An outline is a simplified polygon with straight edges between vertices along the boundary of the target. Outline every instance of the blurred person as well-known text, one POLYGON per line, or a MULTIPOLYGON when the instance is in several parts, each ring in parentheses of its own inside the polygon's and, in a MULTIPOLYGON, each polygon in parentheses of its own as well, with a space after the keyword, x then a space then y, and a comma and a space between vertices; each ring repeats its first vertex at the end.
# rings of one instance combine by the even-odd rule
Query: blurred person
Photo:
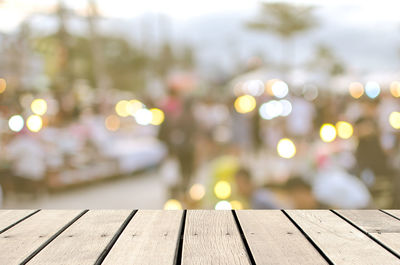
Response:
POLYGON ((251 208, 254 209, 277 209, 284 208, 283 206, 272 192, 265 188, 261 188, 256 186, 254 182, 250 171, 244 168, 240 168, 235 175, 235 180, 237 188, 238 193, 242 196, 248 201, 251 208))
POLYGON ((171 188, 171 192, 173 196, 177 193, 187 191, 194 169, 195 143, 195 136, 196 128, 191 107, 193 101, 188 99, 184 101, 182 97, 175 91, 171 89, 169 95, 162 108, 166 114, 165 122, 162 125, 159 132, 159 138, 167 144, 170 156, 175 157, 178 161, 182 179, 180 185, 171 188))
POLYGON ((314 195, 312 191, 312 186, 301 177, 293 177, 288 179, 288 181, 284 184, 284 188, 287 192, 290 198, 291 206, 295 209, 313 209, 320 208, 320 206, 314 195))
POLYGON ((362 179, 370 186, 370 190, 378 207, 389 207, 391 203, 386 198, 391 198, 394 192, 392 183, 393 172, 388 161, 388 158, 381 145, 377 125, 374 119, 368 116, 360 119, 356 122, 356 131, 358 138, 358 145, 355 152, 357 163, 357 172, 362 179))

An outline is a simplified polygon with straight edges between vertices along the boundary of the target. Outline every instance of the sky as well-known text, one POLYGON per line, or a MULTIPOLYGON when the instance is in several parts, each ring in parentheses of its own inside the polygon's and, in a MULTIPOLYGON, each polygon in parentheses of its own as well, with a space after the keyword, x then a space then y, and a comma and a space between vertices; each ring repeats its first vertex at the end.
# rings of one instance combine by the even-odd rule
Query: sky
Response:
MULTIPOLYGON (((263 49, 266 56, 273 60, 279 60, 282 43, 276 38, 246 31, 243 26, 243 22, 256 15, 259 0, 144 0, 96 0, 102 17, 108 18, 105 27, 110 32, 117 32, 133 38, 139 34, 140 21, 144 16, 154 20, 157 14, 162 14, 168 17, 172 28, 171 33, 173 37, 189 43, 196 47, 204 64, 211 64, 216 61, 226 65, 232 64, 232 54, 245 58, 263 49)), ((400 66, 400 0, 292 0, 286 2, 316 6, 315 13, 320 21, 319 29, 296 40, 297 58, 300 62, 308 58, 313 51, 314 44, 323 43, 333 48, 338 55, 359 72, 367 71, 384 72, 399 72, 400 66)), ((0 0, 0 32, 13 32, 24 19, 35 13, 47 14, 53 10, 59 0, 0 0)), ((64 0, 65 4, 80 14, 84 14, 87 1, 79 0, 64 0)), ((37 19, 35 24, 44 28, 52 25, 50 20, 37 19)))

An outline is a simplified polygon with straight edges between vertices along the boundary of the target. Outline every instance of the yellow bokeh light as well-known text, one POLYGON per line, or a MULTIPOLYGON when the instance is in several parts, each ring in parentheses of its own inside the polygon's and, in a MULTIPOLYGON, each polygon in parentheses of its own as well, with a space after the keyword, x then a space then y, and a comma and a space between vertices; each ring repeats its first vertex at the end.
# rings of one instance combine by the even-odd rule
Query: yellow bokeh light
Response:
POLYGON ((360 98, 364 93, 364 88, 362 84, 358 82, 352 82, 349 86, 349 92, 352 97, 356 99, 360 98))
POLYGON ((153 108, 149 110, 152 112, 152 119, 151 124, 154 125, 161 125, 164 120, 165 116, 163 111, 157 108, 153 108))
POLYGON ((400 112, 392 112, 389 116, 389 122, 391 126, 395 129, 400 129, 400 112))
POLYGON ((400 97, 400 82, 398 81, 393 81, 390 86, 390 91, 393 96, 397 98, 400 97))
POLYGON ((336 123, 336 128, 338 136, 343 139, 349 139, 353 134, 353 126, 349 123, 344 121, 340 121, 336 123))
POLYGON ((198 201, 200 200, 204 197, 205 193, 205 189, 203 185, 199 184, 195 184, 190 188, 189 192, 190 198, 196 201, 198 201))
POLYGON ((39 132, 41 129, 43 125, 42 118, 40 116, 36 115, 30 115, 26 121, 26 124, 28 129, 33 132, 39 132))
POLYGON ((296 153, 296 148, 294 144, 291 140, 287 138, 283 138, 278 142, 277 149, 278 154, 282 157, 288 159, 292 158, 296 153))
POLYGON ((336 129, 334 125, 326 123, 328 124, 322 124, 320 131, 320 138, 325 142, 332 142, 336 137, 336 129))
POLYGON ((128 114, 133 116, 138 110, 143 108, 143 103, 138 100, 134 99, 129 101, 128 102, 126 106, 126 110, 128 113, 128 114))
POLYGON ((115 110, 118 115, 122 117, 126 117, 130 114, 128 110, 129 102, 126 100, 122 100, 118 102, 115 107, 115 110))
POLYGON ((31 105, 31 109, 34 114, 40 115, 44 115, 47 111, 47 102, 43 99, 36 99, 32 101, 31 105))
POLYGON ((164 210, 178 210, 182 209, 182 207, 181 203, 177 200, 173 199, 169 199, 164 205, 164 210))
POLYGON ((1 78, 0 79, 0 94, 4 92, 6 89, 7 84, 5 79, 1 78))
POLYGON ((225 199, 229 197, 230 197, 231 193, 231 185, 226 181, 219 181, 215 184, 214 188, 214 192, 217 198, 221 199, 225 199))
POLYGON ((250 112, 255 109, 256 105, 256 99, 252 96, 248 95, 244 95, 239 97, 235 100, 234 105, 235 108, 238 113, 246 113, 250 112))
POLYGON ((105 120, 105 126, 108 130, 113 131, 117 131, 120 127, 120 120, 118 116, 114 115, 109 115, 105 120))
POLYGON ((236 200, 232 200, 234 201, 230 201, 230 206, 231 204, 232 209, 236 210, 240 210, 243 209, 243 206, 241 202, 236 200))

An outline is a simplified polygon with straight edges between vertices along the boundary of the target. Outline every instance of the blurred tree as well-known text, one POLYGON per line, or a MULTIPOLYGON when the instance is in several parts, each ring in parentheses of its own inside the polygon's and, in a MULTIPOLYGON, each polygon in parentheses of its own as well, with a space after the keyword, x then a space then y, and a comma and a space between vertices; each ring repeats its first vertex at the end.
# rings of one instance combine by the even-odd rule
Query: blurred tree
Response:
POLYGON ((324 44, 319 44, 316 48, 315 56, 308 64, 308 68, 312 70, 321 70, 333 77, 345 73, 346 70, 344 65, 342 61, 336 56, 330 47, 324 44))
POLYGON ((281 64, 282 70, 286 71, 288 67, 284 62, 285 58, 289 55, 288 58, 294 63, 295 60, 294 47, 292 43, 295 36, 312 28, 317 26, 317 21, 313 13, 313 8, 306 6, 300 6, 284 3, 268 3, 262 2, 260 13, 253 21, 246 23, 247 28, 263 32, 269 32, 280 37, 283 43, 286 44, 286 51, 285 49, 281 64))

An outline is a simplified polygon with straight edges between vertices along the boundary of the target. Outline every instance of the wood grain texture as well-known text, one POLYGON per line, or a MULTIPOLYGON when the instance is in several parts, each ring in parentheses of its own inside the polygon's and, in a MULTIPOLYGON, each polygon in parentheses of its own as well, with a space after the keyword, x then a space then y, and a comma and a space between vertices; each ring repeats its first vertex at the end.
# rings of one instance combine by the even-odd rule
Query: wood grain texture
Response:
POLYGON ((361 229, 369 234, 389 248, 398 254, 400 254, 400 221, 378 210, 337 210, 336 212, 343 216, 361 229))
POLYGON ((35 212, 37 210, 0 210, 0 231, 17 222, 23 218, 35 212))
POLYGON ((87 264, 94 264, 96 260, 125 220, 132 211, 130 210, 92 210, 85 214, 61 234, 31 260, 28 264, 78 264, 82 265, 87 264))
POLYGON ((396 218, 400 219, 400 210, 383 210, 386 212, 396 217, 396 218))
POLYGON ((178 242, 183 211, 142 210, 136 213, 134 217, 124 230, 102 264, 108 264, 112 265, 117 264, 139 264, 137 265, 154 264, 160 265, 169 264, 173 264, 178 242))
POLYGON ((250 264, 249 258, 246 251, 237 228, 231 211, 194 210, 187 212, 183 243, 182 264, 225 264, 229 265, 240 264, 250 264))
POLYGON ((66 211, 62 210, 47 210, 45 211, 41 211, 28 218, 19 224, 6 231, 0 235, 0 264, 18 264, 26 258, 44 243, 52 236, 79 214, 83 210, 70 210, 66 211))
POLYGON ((316 264, 328 264, 325 260, 304 236, 280 210, 271 210, 267 211, 261 210, 241 210, 236 212, 242 228, 254 258, 257 264, 316 264))
POLYGON ((335 214, 326 210, 315 210, 311 211, 295 210, 288 210, 287 212, 291 217, 328 257, 334 264, 364 265, 371 264, 371 265, 378 264, 382 265, 387 264, 400 264, 400 260, 371 239, 335 214))

